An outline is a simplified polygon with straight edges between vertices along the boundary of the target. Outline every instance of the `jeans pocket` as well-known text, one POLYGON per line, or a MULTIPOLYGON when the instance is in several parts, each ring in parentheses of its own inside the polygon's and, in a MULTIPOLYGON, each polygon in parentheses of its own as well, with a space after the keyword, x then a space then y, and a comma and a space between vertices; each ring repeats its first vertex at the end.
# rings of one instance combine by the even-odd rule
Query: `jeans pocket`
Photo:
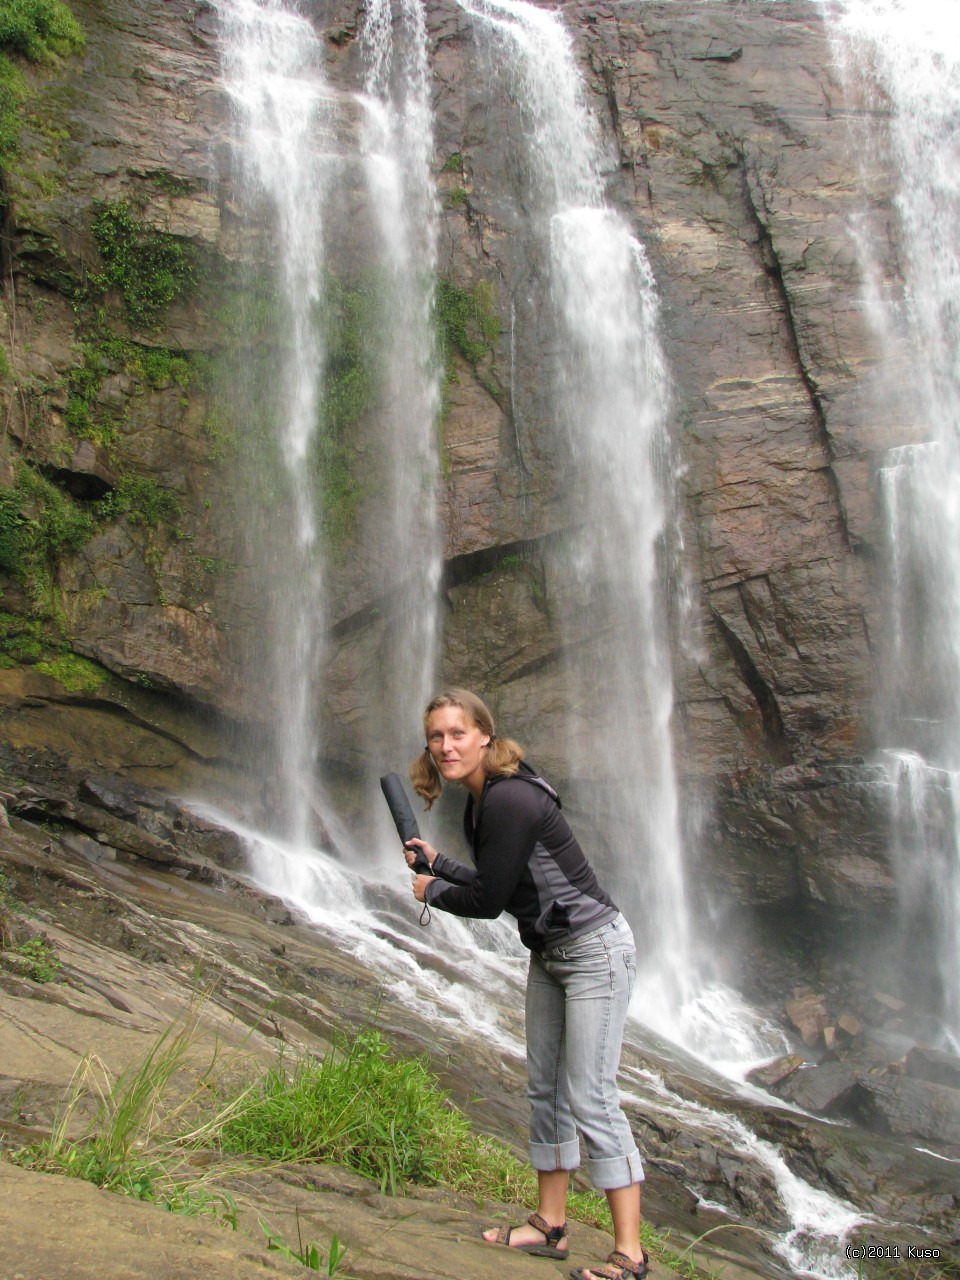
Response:
POLYGON ((632 949, 623 953, 624 964, 627 972, 628 992, 632 992, 635 983, 637 971, 637 963, 636 950, 632 949))

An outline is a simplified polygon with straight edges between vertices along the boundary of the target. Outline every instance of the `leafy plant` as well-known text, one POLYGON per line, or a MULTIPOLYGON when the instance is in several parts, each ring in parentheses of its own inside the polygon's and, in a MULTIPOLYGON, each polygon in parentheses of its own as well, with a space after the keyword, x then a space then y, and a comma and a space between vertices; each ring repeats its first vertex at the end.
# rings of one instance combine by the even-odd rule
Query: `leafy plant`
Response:
POLYGON ((447 279, 442 278, 437 281, 435 296, 435 312, 440 348, 444 356, 449 370, 453 352, 457 352, 474 368, 485 355, 493 350, 500 333, 500 326, 494 307, 493 289, 489 282, 480 279, 469 292, 447 279))
POLYGON ((85 41, 82 30, 68 7, 59 0, 4 0, 0 13, 0 48, 19 54, 34 62, 49 61, 56 57, 79 52, 83 49, 85 41))
POLYGON ((22 511, 22 503, 20 495, 13 489, 0 490, 0 570, 9 574, 18 574, 24 569, 29 553, 29 537, 27 523, 22 511))
POLYGON ((49 585, 51 567, 63 553, 78 551, 94 533, 94 523, 91 514, 29 464, 19 462, 13 487, 0 490, 0 569, 29 583, 39 592, 49 585))
POLYGON ((101 288, 116 287, 121 295, 132 324, 154 328, 162 321, 170 304, 192 292, 198 281, 197 262, 192 248, 174 236, 156 230, 137 220, 126 200, 101 204, 91 229, 104 263, 104 271, 91 282, 101 288))
POLYGON ((33 981, 43 984, 54 980, 60 972, 61 962, 55 950, 46 938, 34 937, 5 948, 11 953, 20 956, 28 961, 27 974, 33 981))
POLYGON ((0 7, 0 169, 9 167, 18 155, 22 107, 28 93, 23 76, 7 55, 12 54, 35 63, 51 62, 62 56, 81 52, 85 42, 82 30, 67 6, 59 0, 4 0, 0 7))
POLYGON ((163 523, 175 528, 181 516, 180 500, 174 492, 149 477, 141 476, 127 476, 120 480, 116 488, 98 503, 97 512, 102 519, 113 520, 125 515, 130 524, 155 528, 163 523))

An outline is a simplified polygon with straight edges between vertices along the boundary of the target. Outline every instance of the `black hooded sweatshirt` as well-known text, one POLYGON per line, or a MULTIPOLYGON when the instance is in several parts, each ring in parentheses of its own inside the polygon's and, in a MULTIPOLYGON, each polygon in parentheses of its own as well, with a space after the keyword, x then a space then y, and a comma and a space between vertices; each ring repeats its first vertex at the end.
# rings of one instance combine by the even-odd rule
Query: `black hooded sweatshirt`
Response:
POLYGON ((517 776, 493 776, 486 781, 478 806, 469 796, 464 816, 464 831, 475 864, 473 868, 438 853, 432 869, 437 879, 427 886, 426 901, 432 907, 466 918, 494 919, 505 911, 517 918, 521 942, 529 949, 538 952, 552 948, 614 920, 619 910, 602 888, 561 811, 558 794, 523 762, 517 776))

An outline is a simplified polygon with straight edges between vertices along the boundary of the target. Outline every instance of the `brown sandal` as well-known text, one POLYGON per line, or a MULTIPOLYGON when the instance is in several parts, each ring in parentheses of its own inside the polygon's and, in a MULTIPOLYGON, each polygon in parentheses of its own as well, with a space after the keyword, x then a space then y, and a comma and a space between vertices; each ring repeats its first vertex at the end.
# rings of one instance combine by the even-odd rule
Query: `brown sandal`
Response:
POLYGON ((576 1268, 570 1272, 571 1280, 586 1280, 585 1272, 589 1271, 591 1276, 601 1278, 601 1280, 643 1280, 649 1269, 649 1257, 646 1251, 641 1249, 642 1257, 640 1263, 634 1263, 628 1255, 618 1251, 611 1252, 606 1259, 606 1265, 600 1267, 576 1268))
POLYGON ((526 1222, 544 1235, 544 1242, 540 1244, 511 1244, 511 1236, 516 1227, 510 1226, 499 1228, 496 1239, 487 1243, 507 1246, 530 1255, 565 1260, 569 1253, 569 1248, 559 1248, 559 1242, 567 1233, 567 1223, 557 1226, 551 1226, 538 1213, 532 1213, 526 1222))

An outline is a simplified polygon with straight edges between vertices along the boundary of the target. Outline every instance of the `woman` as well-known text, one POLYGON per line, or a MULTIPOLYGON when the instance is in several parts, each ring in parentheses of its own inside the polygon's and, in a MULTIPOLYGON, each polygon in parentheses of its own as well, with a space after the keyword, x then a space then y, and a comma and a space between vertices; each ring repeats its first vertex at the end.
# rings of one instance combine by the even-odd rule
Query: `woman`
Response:
POLYGON ((578 1280, 641 1280, 649 1261, 639 1241, 642 1163, 620 1103, 616 1083, 625 1017, 636 970, 636 956, 632 931, 600 884, 561 813, 558 794, 524 763, 517 743, 496 737, 490 711, 474 693, 452 688, 435 697, 425 711, 426 748, 410 768, 411 780, 429 809, 446 782, 462 784, 469 793, 463 824, 475 867, 450 860, 422 839, 410 840, 404 850, 410 867, 421 849, 433 875, 416 874, 412 890, 418 901, 463 917, 493 919, 505 910, 517 919, 521 940, 530 951, 526 1001, 526 1020, 531 1162, 538 1175, 539 1207, 522 1226, 484 1231, 484 1240, 541 1256, 566 1259, 569 1251, 565 1213, 569 1173, 579 1165, 578 1129, 583 1136, 592 1183, 607 1194, 614 1226, 614 1249, 603 1266, 570 1272, 578 1280))

